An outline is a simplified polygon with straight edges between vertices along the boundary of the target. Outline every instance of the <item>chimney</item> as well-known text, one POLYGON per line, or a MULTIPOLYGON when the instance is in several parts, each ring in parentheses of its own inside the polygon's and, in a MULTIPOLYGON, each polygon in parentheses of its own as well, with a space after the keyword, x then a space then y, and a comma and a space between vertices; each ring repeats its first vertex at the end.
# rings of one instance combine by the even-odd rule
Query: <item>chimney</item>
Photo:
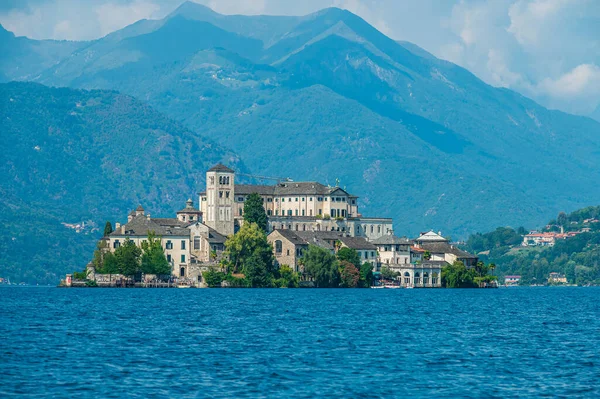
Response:
POLYGON ((121 226, 122 225, 118 222, 116 222, 115 225, 115 230, 119 230, 121 226))
POLYGON ((152 218, 150 216, 152 215, 148 214, 146 216, 147 220, 150 220, 152 218))
POLYGON ((125 234, 125 225, 122 225, 121 228, 121 234, 125 234))

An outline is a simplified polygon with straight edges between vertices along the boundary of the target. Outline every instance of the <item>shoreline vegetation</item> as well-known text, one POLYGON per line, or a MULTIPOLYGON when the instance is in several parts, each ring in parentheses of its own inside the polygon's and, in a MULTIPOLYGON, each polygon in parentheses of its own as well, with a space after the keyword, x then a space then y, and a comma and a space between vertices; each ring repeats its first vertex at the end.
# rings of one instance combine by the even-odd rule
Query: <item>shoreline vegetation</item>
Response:
MULTIPOLYGON (((225 243, 225 251, 218 265, 207 267, 202 273, 202 287, 245 288, 369 288, 376 286, 400 288, 401 275, 384 266, 380 273, 374 274, 372 263, 361 263, 357 250, 341 246, 335 253, 311 244, 301 258, 302 273, 296 272, 288 265, 277 265, 273 253, 273 247, 267 240, 267 216, 258 195, 251 195, 244 205, 244 222, 238 232, 228 237, 225 243)), ((67 276, 60 286, 93 287, 105 286, 132 287, 175 287, 186 288, 192 285, 181 283, 174 278, 159 237, 153 232, 149 232, 147 239, 139 246, 128 239, 112 253, 108 249, 104 240, 100 240, 92 260, 84 270, 67 276)), ((472 288, 497 287, 493 264, 489 265, 480 262, 473 268, 468 268, 460 261, 442 268, 441 276, 442 288, 472 288)), ((107 221, 104 231, 104 238, 113 232, 111 223, 107 221)))

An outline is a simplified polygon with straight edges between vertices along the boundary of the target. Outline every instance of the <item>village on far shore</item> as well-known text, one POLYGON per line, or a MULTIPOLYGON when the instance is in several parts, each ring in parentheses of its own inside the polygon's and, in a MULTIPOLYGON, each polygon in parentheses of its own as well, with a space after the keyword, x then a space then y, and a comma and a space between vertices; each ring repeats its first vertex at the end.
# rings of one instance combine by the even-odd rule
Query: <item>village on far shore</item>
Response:
MULTIPOLYGON (((121 274, 98 273, 92 261, 87 266, 84 278, 78 278, 77 273, 67 275, 60 286, 98 286, 103 287, 130 286, 207 287, 205 274, 221 268, 228 238, 236 233, 244 223, 244 203, 250 195, 260 195, 267 218, 267 240, 271 244, 276 267, 286 265, 299 275, 303 286, 311 286, 311 278, 307 274, 302 261, 303 256, 310 246, 316 246, 334 254, 344 247, 356 251, 361 264, 369 263, 376 278, 383 272, 394 273, 394 280, 385 284, 399 288, 442 288, 442 268, 459 262, 469 270, 478 267, 478 257, 461 249, 442 236, 441 232, 430 231, 422 233, 415 239, 396 236, 393 230, 393 219, 363 216, 358 210, 358 197, 339 187, 339 181, 334 187, 315 182, 295 182, 289 179, 281 179, 272 185, 236 184, 236 172, 220 163, 206 171, 206 190, 198 194, 198 208, 190 198, 173 218, 152 217, 141 205, 129 213, 126 223, 114 223, 114 230, 101 239, 98 247, 101 252, 113 253, 128 240, 143 248, 151 234, 159 240, 172 274, 165 280, 151 274, 142 275, 138 280, 121 274)), ((537 245, 537 236, 532 234, 524 244, 537 245)), ((496 280, 479 285, 483 287, 497 287, 496 280)), ((517 276, 508 276, 510 285, 517 276)))

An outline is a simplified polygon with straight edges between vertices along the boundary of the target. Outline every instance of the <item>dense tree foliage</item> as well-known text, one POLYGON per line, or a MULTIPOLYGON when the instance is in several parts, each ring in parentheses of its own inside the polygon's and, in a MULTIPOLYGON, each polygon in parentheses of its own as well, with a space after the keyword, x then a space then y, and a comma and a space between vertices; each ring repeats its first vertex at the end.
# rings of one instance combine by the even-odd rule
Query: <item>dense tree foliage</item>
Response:
POLYGON ((467 269, 462 262, 455 262, 454 264, 445 266, 442 270, 441 279, 442 286, 448 288, 474 288, 478 286, 475 281, 476 273, 474 269, 467 269))
POLYGON ((142 249, 141 262, 141 271, 146 274, 152 274, 164 276, 171 274, 172 270, 166 258, 161 242, 161 238, 156 236, 154 232, 150 232, 146 241, 142 242, 141 249, 142 249))
POLYGON ((355 250, 347 247, 343 247, 338 250, 338 251, 336 255, 337 259, 341 262, 346 261, 354 265, 357 269, 360 268, 360 258, 358 252, 355 250))
POLYGON ((0 172, 3 177, 0 183, 0 230, 11 233, 0 234, 0 276, 19 282, 57 284, 60 279, 90 258, 107 220, 123 220, 131 209, 141 202, 156 215, 171 215, 182 206, 189 193, 205 184, 203 172, 221 160, 236 170, 245 170, 237 156, 197 133, 189 130, 136 99, 113 91, 89 91, 47 87, 32 83, 14 82, 0 85, 0 131, 2 135, 0 151, 3 155, 0 172), (64 224, 80 224, 79 231, 64 224))
POLYGON ((335 288, 340 286, 340 276, 338 268, 338 262, 335 256, 327 250, 314 245, 310 245, 302 257, 302 261, 306 271, 309 276, 314 279, 315 286, 319 288, 335 288))
POLYGON ((110 221, 108 221, 105 223, 104 232, 103 236, 106 237, 110 235, 113 231, 112 225, 110 221))
POLYGON ((366 262, 360 267, 360 275, 359 286, 363 288, 368 288, 372 286, 374 277, 373 272, 373 267, 370 263, 366 262))
POLYGON ((357 287, 360 278, 360 274, 358 268, 352 263, 344 260, 339 262, 340 281, 341 287, 348 288, 353 288, 357 287))
POLYGON ((229 271, 236 273, 244 273, 247 261, 253 258, 253 267, 256 266, 255 259, 259 258, 268 273, 274 273, 274 266, 273 249, 271 245, 267 240, 265 232, 255 223, 244 223, 238 232, 234 235, 228 238, 225 244, 226 265, 229 271))
POLYGON ((262 197, 256 193, 251 193, 246 199, 244 203, 243 216, 245 223, 256 223, 262 231, 267 232, 267 216, 264 207, 262 197))

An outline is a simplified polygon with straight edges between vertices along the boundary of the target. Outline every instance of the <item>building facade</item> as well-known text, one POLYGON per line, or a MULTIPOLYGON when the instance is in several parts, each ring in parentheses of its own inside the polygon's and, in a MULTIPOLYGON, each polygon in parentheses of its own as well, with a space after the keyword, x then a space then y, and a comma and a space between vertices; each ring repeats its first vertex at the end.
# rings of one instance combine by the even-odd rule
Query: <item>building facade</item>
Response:
POLYGON ((268 218, 269 232, 274 230, 315 231, 332 231, 346 233, 351 236, 364 237, 372 240, 392 231, 392 219, 363 217, 358 211, 358 197, 337 186, 333 187, 316 182, 298 182, 286 181, 271 185, 259 185, 235 184, 235 172, 222 164, 217 164, 206 173, 206 191, 199 193, 200 210, 205 216, 205 223, 223 235, 227 236, 237 231, 243 222, 244 203, 250 194, 259 194, 263 200, 263 205, 268 218))

